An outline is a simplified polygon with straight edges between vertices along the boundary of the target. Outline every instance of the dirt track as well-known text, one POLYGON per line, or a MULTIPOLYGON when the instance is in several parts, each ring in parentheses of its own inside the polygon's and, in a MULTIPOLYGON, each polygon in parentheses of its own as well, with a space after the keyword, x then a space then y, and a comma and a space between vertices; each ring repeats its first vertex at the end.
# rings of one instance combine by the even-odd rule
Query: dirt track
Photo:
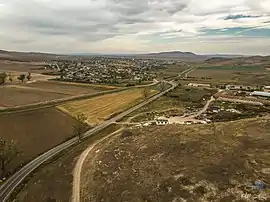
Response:
POLYGON ((85 160, 88 156, 91 151, 99 144, 115 135, 119 133, 124 129, 122 128, 120 128, 120 129, 106 136, 92 144, 81 154, 75 166, 73 173, 73 183, 72 198, 72 202, 80 202, 80 191, 81 185, 80 187, 81 181, 81 173, 83 165, 85 160))

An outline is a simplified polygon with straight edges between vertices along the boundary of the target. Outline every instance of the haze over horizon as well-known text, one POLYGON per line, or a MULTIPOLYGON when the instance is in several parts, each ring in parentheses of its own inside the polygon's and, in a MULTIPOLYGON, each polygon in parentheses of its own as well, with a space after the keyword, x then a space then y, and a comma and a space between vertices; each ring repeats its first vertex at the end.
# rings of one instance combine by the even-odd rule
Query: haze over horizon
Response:
POLYGON ((253 55, 270 55, 270 0, 206 0, 90 0, 23 0, 0 0, 0 31, 1 49, 9 50, 60 53, 144 53, 176 50, 193 52, 199 54, 212 54, 217 53, 253 55))

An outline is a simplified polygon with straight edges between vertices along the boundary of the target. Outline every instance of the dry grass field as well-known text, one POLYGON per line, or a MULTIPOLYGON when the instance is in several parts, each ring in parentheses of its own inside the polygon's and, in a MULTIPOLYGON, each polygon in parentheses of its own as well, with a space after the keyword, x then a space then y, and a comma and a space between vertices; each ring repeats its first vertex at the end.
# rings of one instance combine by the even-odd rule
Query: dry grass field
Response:
MULTIPOLYGON (((87 121, 90 125, 94 125, 98 124, 107 119, 113 115, 118 113, 126 109, 132 105, 141 101, 144 99, 142 92, 142 89, 136 89, 132 90, 123 91, 118 93, 114 93, 96 97, 94 98, 77 101, 71 102, 57 107, 66 113, 71 114, 69 115, 74 116, 77 114, 82 113, 88 117, 87 121)), ((151 92, 153 95, 156 91, 152 90, 151 92)))
POLYGON ((15 141, 20 154, 17 159, 14 159, 12 164, 7 170, 11 173, 20 165, 32 159, 38 155, 59 144, 69 138, 73 136, 73 124, 79 123, 76 120, 55 108, 48 108, 44 109, 26 112, 0 115, 0 136, 6 139, 15 141))
POLYGON ((82 201, 92 202, 97 201, 130 201, 142 202, 147 201, 151 202, 184 201, 215 201, 219 202, 240 201, 246 202, 257 201, 270 201, 270 195, 270 121, 268 117, 258 119, 250 119, 233 122, 206 125, 190 126, 171 125, 158 127, 154 126, 130 129, 128 133, 124 133, 115 139, 99 145, 89 154, 84 164, 84 171, 82 175, 81 191, 82 201), (264 189, 252 188, 256 181, 262 181, 269 186, 264 189))

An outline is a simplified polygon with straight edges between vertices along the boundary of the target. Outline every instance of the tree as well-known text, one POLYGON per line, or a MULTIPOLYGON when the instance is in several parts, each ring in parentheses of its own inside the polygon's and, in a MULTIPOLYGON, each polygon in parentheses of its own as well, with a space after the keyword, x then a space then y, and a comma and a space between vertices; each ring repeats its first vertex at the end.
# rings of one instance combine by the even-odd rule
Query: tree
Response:
POLYGON ((150 89, 148 88, 143 88, 142 90, 142 94, 145 99, 148 99, 146 98, 150 96, 150 89))
POLYGON ((13 78, 11 73, 9 73, 9 80, 11 84, 13 82, 13 78))
POLYGON ((7 76, 7 74, 5 73, 0 73, 0 85, 1 85, 5 84, 7 76))
POLYGON ((63 67, 61 67, 59 71, 60 73, 60 79, 63 80, 65 73, 65 68, 63 67))
POLYGON ((79 114, 78 115, 77 113, 76 118, 79 122, 78 124, 74 124, 73 127, 73 132, 76 137, 77 135, 80 141, 81 141, 83 137, 83 133, 88 129, 88 124, 86 123, 87 119, 87 117, 82 113, 79 114))
POLYGON ((30 81, 32 77, 30 72, 29 71, 27 76, 28 77, 26 77, 28 81, 30 81))
POLYGON ((161 82, 159 86, 159 87, 162 92, 166 90, 166 83, 162 82, 161 82))
POLYGON ((16 78, 23 83, 26 77, 25 74, 22 74, 18 77, 16 78))
POLYGON ((5 139, 2 137, 0 137, 0 163, 1 179, 3 179, 5 177, 7 165, 8 166, 16 156, 18 156, 19 153, 17 149, 16 145, 14 141, 9 141, 5 139))

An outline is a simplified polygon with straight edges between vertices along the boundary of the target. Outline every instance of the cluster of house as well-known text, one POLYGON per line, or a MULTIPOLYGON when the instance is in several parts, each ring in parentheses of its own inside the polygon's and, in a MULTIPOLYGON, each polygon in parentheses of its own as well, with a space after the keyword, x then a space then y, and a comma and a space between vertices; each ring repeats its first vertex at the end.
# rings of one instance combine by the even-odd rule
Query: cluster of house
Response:
POLYGON ((144 60, 138 59, 116 58, 94 57, 93 58, 77 60, 75 61, 55 61, 45 67, 57 70, 61 75, 61 80, 67 80, 84 82, 91 83, 117 83, 122 80, 127 80, 137 82, 154 80, 152 79, 156 77, 156 69, 172 64, 172 61, 160 60, 144 60))
POLYGON ((260 88, 257 86, 252 86, 238 85, 227 85, 224 87, 228 90, 244 90, 248 91, 257 90, 260 88))

